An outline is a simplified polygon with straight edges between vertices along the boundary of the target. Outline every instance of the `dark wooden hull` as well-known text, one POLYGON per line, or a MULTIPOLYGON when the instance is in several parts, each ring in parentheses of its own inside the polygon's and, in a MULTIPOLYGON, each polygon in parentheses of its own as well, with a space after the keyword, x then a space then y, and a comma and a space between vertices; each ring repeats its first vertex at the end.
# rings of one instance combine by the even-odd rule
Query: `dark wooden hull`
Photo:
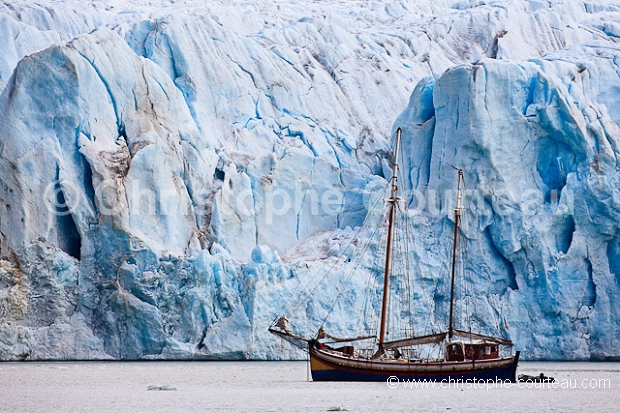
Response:
POLYGON ((493 381, 516 382, 516 372, 519 356, 519 351, 514 356, 487 360, 465 361, 447 361, 413 362, 398 360, 384 360, 366 359, 343 355, 327 350, 309 348, 312 377, 314 381, 434 381, 456 382, 493 381))

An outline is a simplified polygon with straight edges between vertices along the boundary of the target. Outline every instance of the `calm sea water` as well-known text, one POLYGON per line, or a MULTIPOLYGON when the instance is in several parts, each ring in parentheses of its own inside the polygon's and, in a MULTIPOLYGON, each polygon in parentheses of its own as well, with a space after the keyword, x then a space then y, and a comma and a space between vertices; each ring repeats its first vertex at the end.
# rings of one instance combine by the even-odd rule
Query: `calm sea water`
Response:
POLYGON ((556 384, 505 384, 456 384, 431 387, 415 386, 410 383, 338 383, 309 382, 306 362, 27 362, 23 363, 0 363, 0 412, 64 412, 315 412, 338 411, 361 412, 463 412, 570 412, 620 411, 620 363, 540 362, 520 362, 518 373, 533 374, 543 373, 556 378, 556 384), (150 386, 167 387, 176 390, 149 390, 150 386))

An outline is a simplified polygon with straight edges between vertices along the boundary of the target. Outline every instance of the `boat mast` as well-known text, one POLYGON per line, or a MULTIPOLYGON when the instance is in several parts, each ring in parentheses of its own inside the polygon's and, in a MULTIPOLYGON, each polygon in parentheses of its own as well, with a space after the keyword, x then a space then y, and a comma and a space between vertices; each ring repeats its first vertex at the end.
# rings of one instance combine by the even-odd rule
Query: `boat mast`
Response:
POLYGON ((398 192, 397 181, 398 161, 400 140, 402 131, 400 127, 396 130, 395 144, 393 158, 394 156, 393 175, 391 179, 391 195, 388 200, 389 206, 389 218, 387 239, 385 265, 384 280, 384 287, 382 301, 381 320, 380 324, 379 347, 377 354, 379 356, 383 355, 383 346, 385 341, 387 312, 387 305, 389 286, 389 277, 391 262, 392 242, 395 211, 396 204, 398 200, 397 193, 398 192))
POLYGON ((451 274, 450 308, 449 317, 449 323, 448 338, 450 342, 452 340, 454 327, 453 326, 454 298, 454 289, 455 281, 456 263, 458 232, 461 211, 463 210, 462 203, 462 197, 461 182, 464 181, 463 173, 462 169, 458 169, 457 197, 456 206, 454 212, 454 231, 453 244, 451 274))

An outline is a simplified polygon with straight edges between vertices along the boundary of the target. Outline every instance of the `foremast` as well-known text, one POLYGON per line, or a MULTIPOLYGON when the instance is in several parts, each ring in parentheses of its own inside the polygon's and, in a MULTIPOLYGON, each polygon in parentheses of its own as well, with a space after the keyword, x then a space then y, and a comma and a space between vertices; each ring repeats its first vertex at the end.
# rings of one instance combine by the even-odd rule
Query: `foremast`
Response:
POLYGON ((454 210, 454 229, 453 244, 451 268, 451 279, 450 302, 449 320, 448 339, 450 341, 452 340, 454 333, 453 317, 454 309, 454 294, 456 270, 458 235, 458 231, 461 214, 463 210, 462 201, 462 183, 464 182, 464 178, 462 169, 458 169, 457 197, 456 202, 456 206, 454 210))
POLYGON ((400 141, 402 131, 400 127, 396 130, 395 144, 393 158, 394 158, 393 169, 393 174, 391 180, 391 193, 390 197, 387 201, 389 205, 389 216, 387 238, 384 275, 384 286, 382 298, 381 318, 380 322, 378 350, 375 356, 379 357, 384 354, 384 346, 387 327, 387 306, 389 290, 389 275, 391 270, 392 250, 392 241, 394 229, 395 211, 398 200, 398 188, 397 183, 398 161, 400 141))

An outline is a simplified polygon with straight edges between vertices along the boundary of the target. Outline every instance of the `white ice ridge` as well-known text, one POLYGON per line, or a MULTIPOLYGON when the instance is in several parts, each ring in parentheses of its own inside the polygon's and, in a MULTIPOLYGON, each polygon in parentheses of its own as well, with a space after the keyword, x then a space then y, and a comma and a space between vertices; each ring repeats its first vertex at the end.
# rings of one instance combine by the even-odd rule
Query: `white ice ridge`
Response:
MULTIPOLYGON (((460 299, 476 305, 481 329, 500 328, 529 359, 598 359, 618 356, 615 343, 620 333, 620 183, 618 156, 620 152, 620 1, 498 0, 302 1, 22 1, 0 2, 0 359, 133 359, 164 358, 276 359, 301 357, 266 332, 270 321, 293 295, 306 268, 344 252, 352 260, 335 266, 330 283, 301 311, 305 332, 316 331, 362 245, 351 243, 377 194, 390 175, 393 130, 403 128, 403 180, 417 241, 413 255, 421 273, 415 296, 425 307, 447 285, 448 237, 453 226, 449 216, 456 176, 450 164, 465 170, 469 219, 462 231, 473 259, 467 264, 479 295, 460 299)), ((368 261, 351 282, 346 305, 337 308, 330 332, 349 336, 353 316, 371 267, 368 261)), ((422 326, 429 308, 421 308, 418 315, 422 326)), ((439 304, 435 309, 440 320, 447 310, 439 304)))

